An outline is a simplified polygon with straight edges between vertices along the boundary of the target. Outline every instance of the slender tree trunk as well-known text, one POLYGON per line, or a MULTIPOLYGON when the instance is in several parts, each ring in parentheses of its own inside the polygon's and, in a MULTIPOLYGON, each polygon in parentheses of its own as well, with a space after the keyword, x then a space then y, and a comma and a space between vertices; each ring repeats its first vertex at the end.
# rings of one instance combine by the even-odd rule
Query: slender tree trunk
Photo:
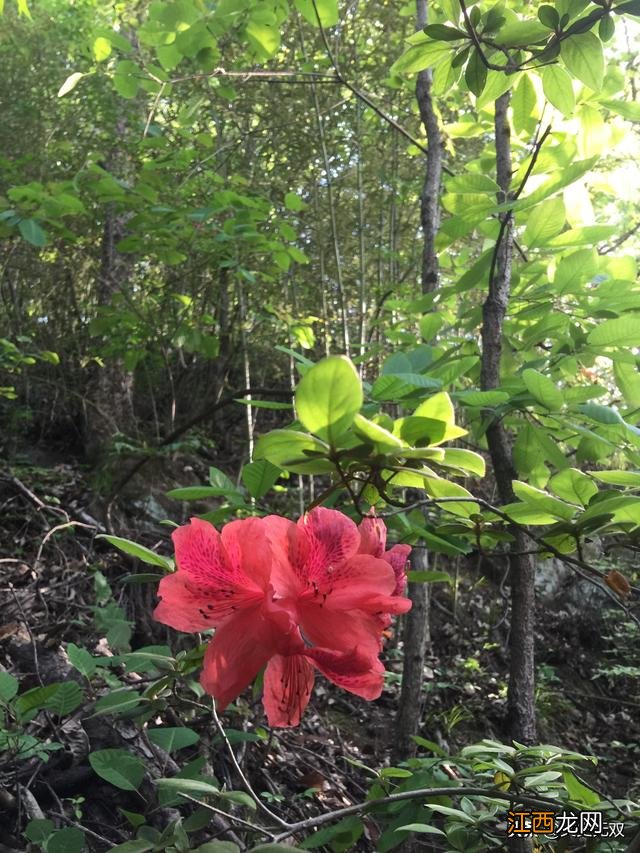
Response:
MULTIPOLYGON (((430 68, 418 73, 416 88, 416 96, 422 122, 427 136, 428 152, 426 159, 426 169, 421 198, 421 224, 423 232, 422 270, 421 275, 423 293, 430 293, 438 288, 438 262, 435 246, 435 242, 440 222, 440 187, 442 171, 442 139, 431 93, 432 83, 432 72, 430 68)), ((427 0, 417 0, 417 29, 422 30, 427 23, 427 0)))
MULTIPOLYGON (((412 583, 409 586, 409 596, 412 602, 412 608, 407 616, 404 632, 404 648, 403 675, 399 709, 397 717, 393 760, 397 762, 406 759, 416 752, 416 743, 411 737, 418 733, 422 714, 422 689, 426 651, 430 639, 429 624, 429 605, 428 584, 412 583)), ((425 548, 412 552, 411 565, 414 570, 423 571, 429 568, 428 554, 425 548)))
MULTIPOLYGON (((409 596, 412 602, 412 608, 407 617, 404 636, 404 656, 402 689, 397 724, 396 758, 406 758, 415 753, 416 745, 412 738, 418 732, 421 715, 423 670, 430 631, 429 623, 430 593, 428 584, 409 584, 409 596)), ((416 96, 428 143, 425 174, 421 202, 421 221, 423 232, 423 256, 421 272, 422 293, 429 293, 437 289, 439 281, 439 267, 435 244, 440 219, 439 200, 442 165, 442 140, 431 96, 432 75, 429 69, 419 73, 416 89, 416 96)), ((422 29, 427 24, 427 0, 416 0, 416 29, 422 29)), ((428 569, 428 555, 425 549, 415 552, 414 568, 428 569)))
MULTIPOLYGON (((126 369, 121 357, 111 356, 104 359, 104 365, 97 369, 88 398, 85 419, 85 446, 88 456, 97 464, 103 463, 113 437, 119 432, 131 436, 135 431, 135 421, 133 409, 133 373, 126 369)), ((117 244, 126 235, 127 213, 119 213, 112 203, 106 207, 103 230, 100 267, 96 290, 97 308, 107 307, 127 283, 131 274, 131 261, 117 250, 117 244)), ((113 151, 106 167, 108 171, 121 176, 126 170, 125 156, 122 151, 113 151)), ((126 133, 126 121, 120 118, 117 127, 118 138, 122 139, 126 133)))
MULTIPOLYGON (((519 742, 530 743, 536 740, 534 642, 535 595, 535 562, 532 555, 526 554, 527 542, 521 531, 512 530, 515 540, 511 545, 509 568, 511 592, 510 667, 507 722, 510 735, 519 742)), ((501 238, 497 250, 487 298, 483 307, 481 383, 483 390, 496 389, 500 384, 500 362, 502 347, 503 322, 509 305, 513 243, 513 226, 511 213, 501 214, 501 238)), ((487 440, 500 500, 505 504, 514 500, 513 484, 516 474, 513 464, 511 442, 501 421, 493 421, 487 431, 487 440)), ((509 93, 505 93, 495 103, 495 130, 497 165, 497 181, 501 191, 498 200, 500 204, 508 199, 512 170, 508 116, 509 93)))

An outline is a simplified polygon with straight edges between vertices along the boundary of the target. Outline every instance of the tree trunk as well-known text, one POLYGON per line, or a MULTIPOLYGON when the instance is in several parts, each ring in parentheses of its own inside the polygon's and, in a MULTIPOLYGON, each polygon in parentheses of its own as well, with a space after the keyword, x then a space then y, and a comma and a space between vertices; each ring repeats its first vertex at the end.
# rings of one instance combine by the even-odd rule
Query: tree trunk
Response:
MULTIPOLYGON (((411 737, 418 733, 422 714, 422 692, 423 674, 426 651, 430 637, 428 584, 412 583, 409 586, 409 596, 413 604, 412 608, 407 617, 404 633, 404 650, 403 673, 399 710, 397 716, 393 760, 397 762, 406 759, 416 752, 416 743, 411 737)), ((413 551, 411 560, 412 570, 423 571, 430 568, 426 548, 413 551)))
MULTIPOLYGON (((532 555, 523 553, 527 550, 526 536, 520 531, 514 528, 509 565, 511 595, 510 668, 507 723, 510 737, 523 743, 535 742, 536 736, 535 703, 534 697, 535 677, 534 661, 535 563, 532 555)), ((500 384, 500 362, 502 347, 503 322, 509 305, 513 243, 513 227, 512 216, 510 212, 501 215, 501 233, 489 282, 489 291, 483 307, 481 385, 483 390, 496 389, 500 384)), ((494 420, 487 430, 487 441, 501 503, 514 501, 513 481, 516 477, 512 456, 511 442, 502 423, 494 420)), ((508 116, 509 93, 505 93, 495 103, 495 129, 497 172, 497 181, 501 191, 498 198, 500 204, 508 199, 512 170, 508 116)))
MULTIPOLYGON (((102 464, 115 434, 122 433, 130 436, 135 433, 135 420, 133 408, 133 373, 125 368, 123 361, 119 356, 105 357, 103 366, 98 368, 87 401, 85 420, 85 447, 88 457, 98 464, 102 464)), ((126 234, 127 213, 118 213, 110 203, 105 212, 101 251, 100 269, 96 289, 97 304, 99 309, 108 306, 129 279, 131 271, 131 260, 118 252, 117 244, 126 234)), ((114 152, 106 169, 116 174, 123 171, 121 153, 114 152)), ((121 119, 118 123, 118 135, 121 139, 126 131, 126 123, 121 119)))
MULTIPOLYGON (((440 187, 442 171, 442 139, 436 113, 434 109, 431 91, 432 85, 432 72, 430 68, 417 73, 416 96, 422 122, 426 132, 428 151, 426 158, 426 168, 421 197, 421 224, 423 232, 423 244, 421 276, 423 294, 432 292, 438 288, 438 260, 435 248, 435 242, 440 222, 440 187)), ((427 25, 428 17, 427 0, 417 0, 416 6, 417 12, 416 20, 417 30, 421 30, 427 25)))
MULTIPOLYGON (((422 686, 425 656, 429 638, 429 620, 430 592, 428 584, 409 584, 409 597, 412 602, 412 608, 407 617, 404 636, 404 656, 402 689, 397 720, 396 760, 407 758, 415 753, 416 745, 412 738, 418 731, 421 716, 422 686)), ((430 293, 437 289, 439 280, 439 267, 435 244, 440 219, 439 200, 442 165, 442 140, 431 96, 432 71, 428 69, 419 73, 416 88, 416 97, 427 138, 428 148, 421 202, 421 223, 423 231, 423 247, 421 273, 422 293, 430 293)), ((416 0, 416 26, 419 31, 427 24, 427 0, 416 0)), ((414 553, 413 568, 428 569, 428 553, 423 549, 414 553)))

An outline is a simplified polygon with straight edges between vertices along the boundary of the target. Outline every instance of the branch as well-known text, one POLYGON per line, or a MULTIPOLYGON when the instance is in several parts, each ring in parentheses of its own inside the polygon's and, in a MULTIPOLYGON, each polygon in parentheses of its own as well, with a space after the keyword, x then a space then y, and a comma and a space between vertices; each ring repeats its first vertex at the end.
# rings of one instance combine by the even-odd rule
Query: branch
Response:
POLYGON ((392 803, 415 799, 444 796, 484 796, 503 800, 509 802, 514 802, 562 810, 565 806, 557 801, 541 797, 520 796, 516 793, 509 793, 499 789, 486 789, 481 787, 467 786, 457 787, 449 786, 436 788, 427 788, 401 792, 349 806, 327 813, 300 821, 288 827, 287 831, 276 836, 273 842, 278 843, 299 831, 314 828, 346 816, 367 811, 374 808, 392 803))
MULTIPOLYGON (((327 56, 335 73, 335 78, 359 99, 368 106, 384 121, 391 126, 414 145, 423 153, 428 154, 428 147, 419 142, 411 133, 377 105, 367 94, 346 79, 339 67, 329 44, 327 36, 318 11, 316 0, 312 1, 318 25, 327 56)), ((444 165, 442 170, 452 177, 454 173, 444 165)))
POLYGON ((513 519, 506 513, 481 498, 471 497, 443 497, 426 499, 402 506, 399 510, 380 514, 381 518, 389 517, 416 508, 427 506, 437 506, 441 504, 454 502, 463 503, 474 503, 486 510, 492 512, 510 525, 519 530, 531 540, 541 545, 541 551, 547 551, 564 563, 570 566, 584 579, 601 590, 619 607, 624 611, 626 615, 640 627, 640 620, 621 600, 617 598, 607 585, 602 583, 602 577, 599 572, 586 562, 563 553, 545 539, 530 531, 528 527, 513 519))

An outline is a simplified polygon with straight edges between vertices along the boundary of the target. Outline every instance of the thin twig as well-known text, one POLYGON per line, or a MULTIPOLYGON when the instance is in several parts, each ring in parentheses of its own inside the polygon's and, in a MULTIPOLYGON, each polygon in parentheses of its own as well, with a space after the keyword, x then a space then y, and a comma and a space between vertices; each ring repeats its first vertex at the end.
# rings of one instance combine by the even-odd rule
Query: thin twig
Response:
POLYGON ((290 827, 289 823, 273 812, 267 807, 254 790, 239 764, 236 756, 217 713, 215 703, 215 699, 211 696, 211 709, 212 715, 219 733, 226 747, 234 767, 247 791, 254 800, 257 806, 274 821, 282 827, 290 827))
POLYGON ((349 815, 364 812, 374 808, 392 803, 415 799, 444 796, 484 796, 501 800, 545 807, 560 810, 564 808, 564 804, 548 798, 523 796, 515 792, 511 793, 498 789, 486 789, 479 787, 463 786, 459 787, 450 786, 446 787, 420 789, 396 793, 385 797, 362 802, 292 824, 287 831, 276 836, 273 842, 278 843, 286 838, 299 831, 317 827, 349 815))
POLYGON ((210 804, 193 797, 183 792, 178 792, 180 796, 229 820, 268 837, 275 841, 277 835, 271 831, 231 814, 210 804))

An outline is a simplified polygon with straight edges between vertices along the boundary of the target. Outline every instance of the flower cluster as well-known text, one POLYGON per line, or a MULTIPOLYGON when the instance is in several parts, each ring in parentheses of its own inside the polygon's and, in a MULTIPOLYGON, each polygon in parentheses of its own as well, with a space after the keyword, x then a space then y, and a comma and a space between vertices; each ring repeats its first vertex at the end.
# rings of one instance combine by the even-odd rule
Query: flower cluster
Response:
POLYGON ((196 518, 173 533, 178 571, 161 579, 158 594, 161 600, 154 613, 154 619, 186 633, 216 628, 205 654, 201 682, 205 690, 214 696, 220 710, 238 696, 265 666, 263 701, 270 726, 296 726, 308 702, 314 680, 314 668, 343 689, 369 700, 379 697, 382 689, 384 668, 379 659, 383 633, 389 626, 392 614, 406 613, 412 604, 403 594, 406 583, 405 567, 410 548, 399 544, 386 551, 386 529, 382 520, 370 515, 358 525, 339 511, 318 507, 295 522, 279 516, 238 520, 226 524, 220 533, 209 523, 196 518))

